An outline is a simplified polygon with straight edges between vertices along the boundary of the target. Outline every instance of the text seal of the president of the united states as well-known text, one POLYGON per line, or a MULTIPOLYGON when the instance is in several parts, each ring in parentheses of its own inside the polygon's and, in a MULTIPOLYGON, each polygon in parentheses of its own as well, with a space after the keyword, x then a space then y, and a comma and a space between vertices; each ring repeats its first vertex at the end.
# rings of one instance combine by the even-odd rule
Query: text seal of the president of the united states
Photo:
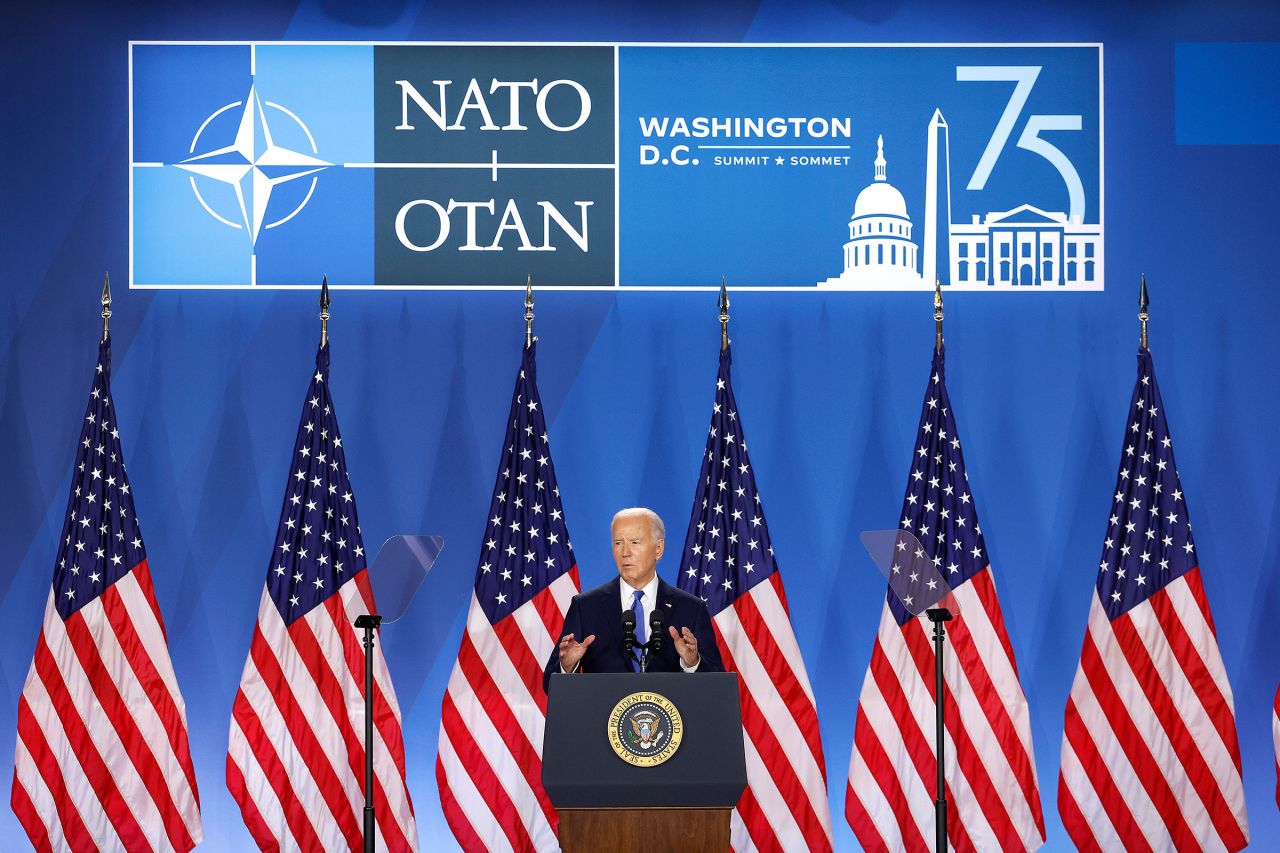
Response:
POLYGON ((608 737, 613 750, 621 759, 635 766, 652 767, 667 761, 679 748, 683 735, 683 722, 678 709, 666 697, 650 692, 635 692, 621 699, 613 708, 608 719, 608 737))

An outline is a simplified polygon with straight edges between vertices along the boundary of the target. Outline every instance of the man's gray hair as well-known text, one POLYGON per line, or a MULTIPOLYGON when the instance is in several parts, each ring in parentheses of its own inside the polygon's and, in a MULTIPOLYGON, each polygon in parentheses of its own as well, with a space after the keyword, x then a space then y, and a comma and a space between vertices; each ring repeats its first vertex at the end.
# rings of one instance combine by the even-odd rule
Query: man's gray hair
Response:
POLYGON ((657 542, 665 539, 665 526, 658 514, 651 509, 644 507, 633 507, 620 510, 615 514, 611 523, 611 529, 620 519, 638 517, 644 517, 650 522, 652 531, 653 541, 657 542))

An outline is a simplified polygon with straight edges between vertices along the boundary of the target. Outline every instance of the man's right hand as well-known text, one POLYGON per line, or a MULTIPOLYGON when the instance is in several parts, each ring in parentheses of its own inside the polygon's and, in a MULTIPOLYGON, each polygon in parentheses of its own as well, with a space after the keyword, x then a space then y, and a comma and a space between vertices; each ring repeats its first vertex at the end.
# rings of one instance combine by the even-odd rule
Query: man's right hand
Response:
POLYGON ((559 658, 562 671, 566 672, 573 672, 578 666, 588 647, 595 639, 595 635, 588 636, 581 642, 576 642, 573 634, 567 634, 559 641, 559 658))

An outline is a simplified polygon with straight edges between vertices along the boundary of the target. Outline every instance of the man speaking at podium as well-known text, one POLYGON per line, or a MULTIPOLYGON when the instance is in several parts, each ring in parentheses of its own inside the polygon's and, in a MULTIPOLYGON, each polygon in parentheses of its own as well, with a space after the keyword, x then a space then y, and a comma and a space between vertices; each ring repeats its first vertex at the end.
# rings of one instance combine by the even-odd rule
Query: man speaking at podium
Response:
POLYGON ((705 602, 667 583, 657 576, 656 565, 664 550, 664 524, 658 515, 646 507, 619 510, 611 524, 613 554, 620 576, 574 597, 568 610, 561 637, 544 670, 544 690, 554 672, 618 673, 644 670, 652 672, 724 672, 705 602), (624 634, 634 634, 629 644, 624 634))

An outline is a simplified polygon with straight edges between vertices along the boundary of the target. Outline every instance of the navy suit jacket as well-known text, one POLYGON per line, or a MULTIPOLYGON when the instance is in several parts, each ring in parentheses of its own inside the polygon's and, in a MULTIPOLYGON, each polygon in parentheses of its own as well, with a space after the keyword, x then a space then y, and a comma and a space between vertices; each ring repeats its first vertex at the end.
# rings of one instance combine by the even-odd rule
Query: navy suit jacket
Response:
MULTIPOLYGON (((632 672, 631 665, 623 650, 622 606, 619 588, 622 578, 616 577, 604 584, 574 596, 544 672, 544 691, 548 687, 551 674, 560 672, 559 639, 572 632, 577 643, 594 634, 596 639, 588 646, 580 664, 582 672, 632 672)), ((719 653, 706 604, 700 598, 672 586, 659 577, 655 608, 665 615, 664 643, 660 652, 649 657, 648 672, 677 672, 682 670, 667 627, 689 628, 697 638, 700 661, 697 672, 724 672, 724 667, 719 653)))

